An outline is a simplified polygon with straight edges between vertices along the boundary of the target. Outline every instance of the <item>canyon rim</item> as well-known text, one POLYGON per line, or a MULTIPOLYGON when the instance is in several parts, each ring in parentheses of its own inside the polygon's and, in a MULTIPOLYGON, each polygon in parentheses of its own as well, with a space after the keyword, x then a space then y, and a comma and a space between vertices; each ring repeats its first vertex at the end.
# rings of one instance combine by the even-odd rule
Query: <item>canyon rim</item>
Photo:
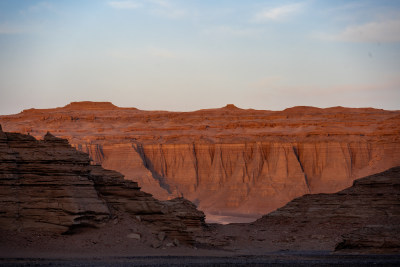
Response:
POLYGON ((350 108, 336 107, 323 109, 312 107, 294 107, 279 111, 241 109, 231 104, 221 108, 201 110, 190 112, 146 111, 133 108, 120 108, 108 102, 86 102, 72 102, 62 108, 25 110, 18 114, 0 116, 0 121, 5 131, 25 133, 40 139, 48 131, 58 137, 67 139, 73 147, 90 155, 92 164, 100 164, 105 168, 120 172, 129 180, 137 182, 143 191, 150 193, 157 199, 164 200, 183 197, 191 201, 201 210, 205 212, 207 221, 223 223, 240 222, 250 222, 282 206, 293 199, 306 194, 333 193, 351 186, 354 180, 400 165, 400 112, 366 108, 350 108))

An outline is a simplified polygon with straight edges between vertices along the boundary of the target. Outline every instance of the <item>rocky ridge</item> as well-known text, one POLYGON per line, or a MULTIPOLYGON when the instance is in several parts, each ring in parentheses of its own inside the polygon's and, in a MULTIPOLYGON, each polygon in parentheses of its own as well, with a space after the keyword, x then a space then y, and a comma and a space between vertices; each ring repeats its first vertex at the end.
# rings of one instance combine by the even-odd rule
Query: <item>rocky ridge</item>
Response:
POLYGON ((41 141, 27 135, 3 132, 0 128, 0 251, 34 251, 42 253, 46 251, 84 253, 100 250, 112 254, 124 252, 130 255, 151 248, 186 247, 197 246, 224 252, 254 255, 277 250, 329 251, 354 250, 368 252, 398 253, 400 249, 398 235, 400 231, 400 167, 354 181, 351 187, 336 193, 307 195, 294 199, 284 206, 252 223, 245 224, 241 223, 222 225, 204 223, 204 214, 196 209, 194 204, 182 198, 165 201, 156 200, 149 194, 141 191, 137 183, 123 179, 120 173, 104 169, 98 165, 91 165, 88 155, 73 149, 67 141, 47 133, 41 141))
POLYGON ((266 215, 252 223, 246 224, 232 224, 224 226, 215 226, 209 237, 213 237, 213 242, 217 245, 221 245, 227 249, 233 249, 237 247, 244 247, 254 252, 263 250, 267 247, 297 251, 300 250, 359 251, 395 253, 400 253, 400 167, 395 167, 384 172, 356 180, 351 187, 336 193, 307 195, 295 199, 273 212, 266 215))
POLYGON ((58 137, 66 138, 74 147, 89 154, 93 163, 121 172, 127 179, 137 181, 144 191, 152 193, 156 198, 167 199, 184 196, 206 212, 208 220, 221 222, 250 221, 283 205, 294 198, 310 193, 332 193, 350 186, 355 179, 379 172, 400 164, 400 112, 366 108, 358 109, 338 107, 323 109, 311 107, 295 107, 281 111, 247 110, 228 105, 223 108, 186 112, 144 111, 133 108, 120 108, 108 102, 74 102, 62 108, 48 109, 30 109, 15 115, 0 116, 0 121, 8 131, 28 133, 36 137, 43 136, 48 129, 58 137))
MULTIPOLYGON (((196 233, 204 226, 204 214, 196 209, 193 204, 182 198, 178 198, 167 201, 161 201, 157 200, 147 193, 141 191, 136 182, 124 180, 122 175, 114 171, 106 170, 97 165, 90 165, 90 160, 87 154, 78 151, 69 145, 67 140, 56 137, 49 133, 44 136, 43 140, 36 140, 33 136, 14 133, 3 132, 0 128, 0 229, 23 232, 39 231, 60 234, 71 234, 93 228, 100 228, 111 221, 117 223, 126 217, 139 227, 148 229, 153 238, 149 237, 149 242, 158 241, 155 246, 161 246, 164 240, 168 240, 188 244, 193 244, 196 233), (163 238, 156 237, 162 232, 163 238)), ((132 233, 132 238, 140 238, 141 234, 132 233)))

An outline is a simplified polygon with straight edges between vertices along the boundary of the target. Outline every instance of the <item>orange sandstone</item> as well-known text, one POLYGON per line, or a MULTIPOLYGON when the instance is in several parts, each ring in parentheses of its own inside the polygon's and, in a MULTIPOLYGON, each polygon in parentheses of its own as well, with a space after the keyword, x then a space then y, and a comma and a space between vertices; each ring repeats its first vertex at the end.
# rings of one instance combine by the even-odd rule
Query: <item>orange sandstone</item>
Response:
POLYGON ((210 109, 191 112, 145 111, 134 108, 120 108, 108 102, 75 102, 61 108, 47 109, 30 109, 14 115, 0 116, 0 122, 5 130, 24 133, 40 138, 49 130, 56 136, 68 139, 74 147, 89 154, 93 163, 121 172, 127 179, 137 181, 143 190, 161 199, 183 196, 193 202, 207 214, 208 221, 230 222, 251 220, 276 209, 294 198, 310 193, 333 193, 350 186, 355 179, 400 165, 400 111, 390 111, 367 108, 360 109, 337 107, 323 109, 312 107, 295 107, 280 111, 241 109, 231 105, 218 109, 210 109))

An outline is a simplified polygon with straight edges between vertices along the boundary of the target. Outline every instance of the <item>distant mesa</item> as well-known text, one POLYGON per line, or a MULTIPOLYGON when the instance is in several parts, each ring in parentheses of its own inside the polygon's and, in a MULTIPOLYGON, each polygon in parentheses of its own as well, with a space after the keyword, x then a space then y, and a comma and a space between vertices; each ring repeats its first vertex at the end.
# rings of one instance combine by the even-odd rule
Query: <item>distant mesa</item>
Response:
POLYGON ((224 109, 235 110, 239 110, 241 109, 237 107, 233 104, 227 104, 224 108, 224 109))
MULTIPOLYGON (((26 109, 21 112, 23 114, 40 114, 44 112, 49 112, 59 110, 77 111, 82 110, 100 111, 105 110, 113 110, 136 111, 141 111, 134 107, 119 107, 110 102, 81 101, 73 102, 63 107, 54 108, 46 109, 38 109, 34 108, 26 109)), ((282 112, 286 114, 312 114, 335 113, 351 112, 358 113, 366 112, 369 113, 386 112, 382 109, 366 108, 348 108, 340 106, 325 108, 321 108, 309 106, 294 106, 277 112, 282 112)), ((219 108, 202 109, 192 112, 205 112, 231 111, 254 112, 262 111, 265 112, 272 112, 268 110, 244 109, 240 108, 233 104, 228 104, 223 107, 219 108)), ((162 110, 152 110, 155 112, 159 112, 162 110)), ((164 112, 170 112, 168 111, 161 111, 164 112)))
POLYGON ((320 108, 308 106, 296 106, 294 107, 288 108, 284 110, 284 112, 289 113, 319 113, 323 110, 320 108))
POLYGON ((98 102, 86 101, 82 101, 80 102, 72 102, 64 107, 66 109, 77 109, 96 110, 114 109, 119 108, 110 102, 98 102))
POLYGON ((226 106, 218 108, 201 109, 193 112, 217 112, 217 113, 221 111, 244 111, 244 109, 239 108, 233 104, 227 104, 226 106))
POLYGON ((375 113, 384 111, 386 110, 381 109, 377 109, 369 107, 359 108, 348 108, 340 106, 336 106, 334 107, 330 107, 325 109, 325 111, 336 112, 347 112, 349 111, 361 113, 359 112, 371 112, 375 113))
POLYGON ((238 107, 233 104, 227 104, 227 105, 221 108, 213 109, 210 110, 215 110, 230 111, 242 111, 244 110, 238 107))
MULTIPOLYGON (((51 111, 55 111, 60 109, 63 110, 93 110, 113 110, 118 109, 120 108, 116 106, 110 102, 98 102, 86 101, 83 101, 79 102, 72 102, 63 107, 47 109, 38 109, 34 108, 26 109, 21 112, 23 114, 36 114, 51 111)), ((136 108, 128 108, 131 110, 136 110, 136 108)))
POLYGON ((377 109, 368 107, 364 108, 350 108, 339 106, 332 107, 326 108, 321 108, 309 106, 296 106, 294 107, 288 108, 284 110, 285 113, 294 114, 292 113, 303 114, 315 114, 330 113, 357 112, 355 113, 369 112, 378 113, 376 112, 385 111, 382 109, 377 109))

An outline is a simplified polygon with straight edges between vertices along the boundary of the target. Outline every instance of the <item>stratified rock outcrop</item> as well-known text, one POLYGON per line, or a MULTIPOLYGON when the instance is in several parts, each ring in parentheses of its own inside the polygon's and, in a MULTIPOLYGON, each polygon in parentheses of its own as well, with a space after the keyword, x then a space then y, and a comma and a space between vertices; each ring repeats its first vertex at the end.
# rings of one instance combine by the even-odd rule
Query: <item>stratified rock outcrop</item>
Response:
POLYGON ((67 140, 55 137, 49 133, 45 135, 43 140, 36 140, 33 136, 14 133, 3 132, 0 127, 0 229, 5 230, 32 231, 41 231, 59 233, 73 233, 79 229, 87 227, 96 228, 100 227, 111 219, 118 220, 119 215, 127 214, 144 224, 156 235, 160 232, 165 233, 168 238, 189 244, 194 242, 195 231, 201 231, 204 223, 204 214, 196 209, 195 205, 184 199, 175 199, 168 201, 158 201, 149 194, 141 191, 136 182, 124 180, 122 175, 114 171, 105 170, 100 166, 90 165, 90 160, 87 154, 77 151, 69 145, 67 140))
POLYGON ((256 253, 263 253, 269 250, 273 251, 282 250, 305 251, 333 251, 353 250, 368 252, 400 253, 400 167, 395 167, 384 172, 356 180, 351 187, 336 193, 307 195, 294 199, 284 206, 266 215, 252 223, 244 224, 212 225, 209 232, 205 231, 203 239, 210 244, 228 249, 242 249, 256 253))
POLYGON ((21 230, 42 228, 57 232, 65 232, 76 225, 87 225, 96 226, 109 218, 109 210, 103 201, 99 199, 92 181, 88 179, 90 174, 88 157, 84 153, 75 151, 69 146, 67 141, 47 134, 42 141, 37 141, 33 136, 0 132, 0 182, 0 199, 1 211, 0 224, 2 228, 21 230))
MULTIPOLYGON (((37 232, 72 234, 76 236, 91 232, 86 228, 99 228, 88 237, 95 238, 99 230, 103 237, 96 239, 103 241, 98 246, 105 249, 112 244, 118 247, 115 251, 134 245, 139 247, 144 243, 155 248, 188 244, 196 244, 246 253, 263 253, 282 249, 297 250, 350 250, 354 249, 367 251, 400 252, 400 243, 398 237, 400 230, 400 167, 354 181, 350 188, 331 194, 307 194, 291 201, 286 205, 250 224, 208 225, 204 223, 204 213, 197 210, 194 204, 182 197, 166 201, 159 201, 147 193, 141 191, 136 182, 125 180, 120 173, 104 169, 98 165, 91 165, 88 155, 72 148, 67 141, 47 133, 42 140, 37 140, 32 136, 14 133, 3 132, 0 127, 0 233, 0 244, 5 247, 6 242, 11 241, 15 249, 25 246, 37 232)), ((63 249, 63 239, 73 244, 73 239, 64 239, 58 235, 54 238, 47 235, 38 235, 42 241, 41 246, 48 248, 46 240, 51 241, 59 249, 63 249)), ((85 249, 97 246, 96 240, 85 249)))
POLYGON ((383 171, 389 168, 400 165, 400 112, 365 108, 358 109, 337 107, 324 109, 309 107, 294 107, 283 111, 245 110, 231 105, 218 109, 201 110, 192 112, 143 111, 133 108, 120 108, 108 102, 74 102, 62 108, 48 109, 30 109, 15 115, 0 116, 0 121, 7 130, 30 134, 40 138, 48 129, 57 136, 68 139, 71 144, 79 150, 89 154, 93 163, 122 173, 129 180, 137 181, 142 189, 160 199, 169 199, 182 196, 196 204, 200 209, 205 211, 210 221, 247 221, 261 216, 304 194, 333 193, 350 186, 355 179, 383 171), (225 218, 229 215, 238 217, 225 218))
POLYGON ((307 242, 307 238, 318 243, 335 243, 335 250, 348 249, 378 249, 400 251, 400 241, 399 237, 400 227, 400 166, 381 173, 354 181, 353 186, 334 194, 327 194, 305 195, 290 202, 283 207, 257 220, 251 225, 266 227, 274 229, 280 229, 284 234, 279 238, 284 239, 290 238, 295 243, 307 242))

